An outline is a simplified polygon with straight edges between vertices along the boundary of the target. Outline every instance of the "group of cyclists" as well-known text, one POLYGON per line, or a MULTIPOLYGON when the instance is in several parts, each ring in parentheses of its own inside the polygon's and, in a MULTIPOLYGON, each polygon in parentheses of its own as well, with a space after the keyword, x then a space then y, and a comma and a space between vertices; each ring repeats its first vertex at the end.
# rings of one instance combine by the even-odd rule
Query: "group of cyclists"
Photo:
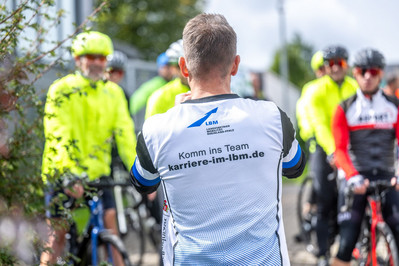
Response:
MULTIPOLYGON (((303 86, 301 97, 297 103, 297 116, 300 137, 306 142, 309 150, 309 172, 313 177, 313 196, 309 205, 317 204, 317 219, 316 232, 318 244, 318 265, 329 265, 329 250, 331 234, 339 233, 339 251, 331 264, 336 265, 349 265, 352 253, 360 233, 361 223, 367 202, 366 189, 369 182, 379 179, 391 180, 393 187, 396 183, 397 140, 399 136, 398 111, 399 102, 395 95, 398 87, 397 76, 393 73, 389 73, 386 88, 381 88, 386 58, 377 50, 369 47, 356 53, 352 72, 353 78, 348 75, 348 51, 341 45, 332 45, 314 54, 311 64, 317 78, 303 86), (345 204, 345 194, 350 187, 355 194, 352 208, 348 211, 340 207, 345 204), (330 224, 331 218, 337 224, 330 224)), ((399 193, 393 189, 388 194, 382 207, 384 218, 391 228, 398 243, 399 237, 399 193)))
MULTIPOLYGON (((392 74, 386 76, 387 86, 383 90, 380 86, 386 59, 378 50, 370 48, 359 51, 355 56, 352 72, 353 78, 349 76, 348 53, 343 46, 333 45, 315 53, 310 64, 317 78, 304 86, 297 107, 297 117, 300 137, 306 142, 309 152, 309 170, 314 177, 314 199, 317 209, 318 265, 329 265, 329 235, 333 233, 329 222, 332 216, 337 221, 340 239, 338 254, 333 261, 333 265, 349 265, 352 251, 360 232, 360 227, 366 204, 365 192, 369 181, 388 178, 399 189, 396 180, 397 143, 399 138, 398 101, 397 97, 398 77, 392 74), (349 186, 356 194, 350 213, 338 213, 344 203, 344 193, 349 186), (338 176, 338 181, 331 176, 338 176)), ((179 58, 184 55, 182 39, 172 43, 168 49, 157 58, 158 75, 139 87, 130 99, 118 85, 126 73, 126 55, 113 49, 112 41, 107 35, 94 31, 80 33, 73 42, 72 51, 77 71, 55 81, 49 88, 45 109, 44 125, 46 140, 43 158, 43 179, 47 186, 45 203, 53 208, 46 213, 48 225, 52 228, 46 247, 50 249, 42 252, 41 264, 56 263, 64 248, 67 225, 63 222, 60 203, 54 204, 53 200, 61 193, 69 197, 80 198, 84 196, 84 186, 78 180, 69 188, 63 188, 61 180, 66 173, 78 176, 87 175, 90 180, 105 178, 111 176, 112 148, 112 138, 116 144, 118 156, 129 171, 136 154, 136 137, 132 116, 145 109, 145 118, 165 112, 182 101, 191 97, 187 76, 179 68, 179 58)), ((390 191, 383 207, 384 218, 391 228, 399 244, 399 196, 397 191, 390 191)), ((114 234, 118 234, 112 191, 105 189, 103 195, 105 214, 105 224, 114 234)), ((148 195, 149 202, 153 202, 152 214, 160 225, 162 209, 160 202, 163 198, 162 191, 157 191, 148 195)), ((143 136, 138 136, 138 145, 142 144, 143 136)), ((116 255, 116 264, 121 263, 116 255)))

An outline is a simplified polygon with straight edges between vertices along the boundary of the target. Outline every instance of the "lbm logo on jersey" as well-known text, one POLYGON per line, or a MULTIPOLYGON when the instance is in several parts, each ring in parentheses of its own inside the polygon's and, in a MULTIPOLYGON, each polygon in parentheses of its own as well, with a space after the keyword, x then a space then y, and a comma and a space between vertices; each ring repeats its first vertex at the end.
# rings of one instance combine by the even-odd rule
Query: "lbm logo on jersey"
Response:
MULTIPOLYGON (((211 115, 212 114, 217 112, 218 107, 215 108, 205 114, 204 117, 203 117, 190 125, 188 128, 194 127, 198 127, 202 125, 211 115)), ((213 125, 218 124, 218 121, 210 121, 205 124, 207 125, 213 125)))

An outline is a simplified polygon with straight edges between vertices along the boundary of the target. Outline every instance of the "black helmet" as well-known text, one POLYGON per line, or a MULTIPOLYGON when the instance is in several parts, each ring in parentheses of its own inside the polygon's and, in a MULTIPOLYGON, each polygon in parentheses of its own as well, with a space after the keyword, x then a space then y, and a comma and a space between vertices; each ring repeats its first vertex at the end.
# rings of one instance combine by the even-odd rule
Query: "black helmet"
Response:
POLYGON ((374 49, 368 48, 367 48, 358 52, 355 57, 354 61, 354 65, 355 67, 364 68, 369 68, 376 67, 382 69, 385 67, 385 59, 383 55, 378 51, 374 49))
POLYGON ((347 50, 343 47, 338 45, 334 45, 326 48, 322 51, 324 60, 327 60, 341 58, 347 60, 348 58, 348 54, 347 50))
POLYGON ((115 50, 114 53, 108 56, 107 57, 108 62, 107 64, 107 68, 112 69, 118 69, 125 70, 125 66, 127 62, 127 57, 123 52, 115 50))

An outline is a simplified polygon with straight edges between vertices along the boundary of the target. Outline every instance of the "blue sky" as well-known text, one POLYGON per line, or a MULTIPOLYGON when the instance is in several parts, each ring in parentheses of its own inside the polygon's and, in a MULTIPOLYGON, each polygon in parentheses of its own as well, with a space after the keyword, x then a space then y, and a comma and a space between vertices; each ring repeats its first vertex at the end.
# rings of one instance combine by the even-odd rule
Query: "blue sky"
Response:
MULTIPOLYGON (((394 0, 284 0, 284 6, 286 22, 286 40, 291 40, 295 32, 299 33, 304 41, 312 45, 317 50, 332 44, 340 44, 346 47, 350 54, 349 63, 354 54, 360 49, 370 47, 378 49, 385 55, 388 64, 393 63, 399 63, 399 1, 394 0)), ((280 45, 278 6, 278 0, 207 0, 205 12, 223 14, 235 30, 238 36, 238 52, 241 57, 241 63, 249 68, 260 71, 269 68, 275 51, 280 45)))

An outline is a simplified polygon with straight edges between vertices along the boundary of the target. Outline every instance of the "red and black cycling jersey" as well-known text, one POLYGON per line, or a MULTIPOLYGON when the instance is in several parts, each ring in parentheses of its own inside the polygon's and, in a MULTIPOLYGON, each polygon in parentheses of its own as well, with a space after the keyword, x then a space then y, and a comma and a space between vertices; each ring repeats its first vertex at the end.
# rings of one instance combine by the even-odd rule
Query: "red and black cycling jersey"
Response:
POLYGON ((334 155, 338 167, 344 170, 347 179, 363 171, 372 171, 376 169, 384 170, 394 173, 395 163, 395 138, 399 140, 398 115, 398 109, 399 103, 398 99, 386 95, 380 90, 373 96, 365 96, 359 88, 356 94, 350 98, 344 101, 338 106, 333 119, 332 125, 332 129, 336 146, 336 150, 334 155))

